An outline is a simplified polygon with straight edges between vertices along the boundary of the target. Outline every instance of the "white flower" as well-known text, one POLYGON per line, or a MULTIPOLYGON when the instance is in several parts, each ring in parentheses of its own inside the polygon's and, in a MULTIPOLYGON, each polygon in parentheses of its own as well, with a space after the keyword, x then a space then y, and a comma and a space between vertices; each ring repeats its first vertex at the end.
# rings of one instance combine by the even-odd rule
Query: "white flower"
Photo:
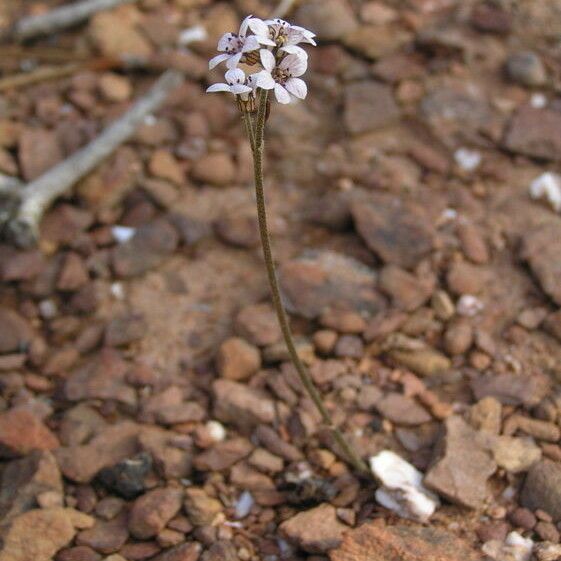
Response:
POLYGON ((275 44, 269 37, 269 28, 263 21, 250 15, 244 19, 240 27, 238 34, 232 33, 227 33, 222 36, 218 43, 218 49, 222 54, 217 55, 209 61, 209 69, 212 69, 222 62, 226 61, 228 69, 236 68, 245 54, 259 49, 261 45, 266 45, 275 46, 275 44), (246 36, 249 29, 255 33, 255 35, 246 36))
POLYGON ((262 64, 264 71, 260 72, 257 78, 258 87, 268 90, 274 89, 276 100, 282 104, 288 104, 291 100, 291 94, 300 99, 304 99, 307 95, 307 87, 304 81, 299 78, 306 72, 307 66, 307 59, 294 54, 290 54, 284 57, 278 65, 274 56, 270 51, 265 50, 261 50, 260 55, 262 64))
POLYGON ((263 23, 267 24, 270 30, 271 38, 280 46, 293 46, 302 43, 309 43, 316 47, 316 43, 314 39, 316 35, 312 32, 302 27, 293 25, 279 18, 267 20, 263 23))
POLYGON ((220 92, 230 92, 235 95, 247 94, 252 92, 252 87, 246 85, 246 77, 244 72, 240 69, 229 69, 225 75, 226 83, 220 83, 212 85, 206 90, 207 93, 220 92))

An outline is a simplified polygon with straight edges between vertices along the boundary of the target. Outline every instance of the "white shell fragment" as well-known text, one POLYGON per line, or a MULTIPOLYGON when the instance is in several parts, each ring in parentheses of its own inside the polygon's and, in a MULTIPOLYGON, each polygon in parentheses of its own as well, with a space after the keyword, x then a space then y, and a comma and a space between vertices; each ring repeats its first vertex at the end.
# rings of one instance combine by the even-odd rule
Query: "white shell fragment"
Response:
POLYGON ((478 298, 472 295, 462 295, 458 301, 456 306, 456 310, 459 315, 466 317, 473 317, 483 311, 484 305, 482 301, 478 298))
POLYGON ((423 474, 412 465, 393 452, 386 450, 370 458, 370 466, 373 473, 382 484, 377 490, 375 497, 378 503, 394 512, 400 517, 421 522, 427 522, 440 504, 438 497, 422 485, 423 474))
POLYGON ((489 558, 495 561, 530 561, 535 543, 529 538, 525 538, 515 531, 509 533, 504 543, 498 540, 490 540, 483 545, 482 550, 489 558))
POLYGON ((465 148, 459 148, 454 154, 454 158, 459 167, 465 171, 470 172, 474 171, 478 168, 481 163, 482 158, 480 153, 478 151, 472 150, 465 148))
POLYGON ((545 199, 547 202, 555 212, 561 212, 561 175, 550 172, 545 172, 538 177, 531 183, 529 191, 530 195, 533 199, 545 199))
POLYGON ((111 228, 112 237, 119 243, 124 243, 130 240, 134 236, 136 232, 135 228, 123 226, 116 225, 111 228))
POLYGON ((247 517, 250 513, 255 501, 254 500, 252 495, 248 490, 242 492, 235 505, 235 516, 237 520, 247 517))

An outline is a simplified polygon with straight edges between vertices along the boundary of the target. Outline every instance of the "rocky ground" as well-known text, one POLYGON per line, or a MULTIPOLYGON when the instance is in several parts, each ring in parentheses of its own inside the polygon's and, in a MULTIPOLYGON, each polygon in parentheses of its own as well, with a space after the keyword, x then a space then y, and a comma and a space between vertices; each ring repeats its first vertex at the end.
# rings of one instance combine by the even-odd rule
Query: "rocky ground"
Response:
MULTIPOLYGON (((269 300, 259 244, 250 175, 250 152, 234 105, 226 96, 202 94, 207 84, 222 76, 205 68, 220 33, 235 29, 247 12, 265 17, 275 4, 258 0, 146 0, 95 16, 88 24, 21 48, 0 60, 3 77, 75 56, 87 60, 126 54, 159 57, 183 68, 188 79, 134 137, 47 213, 38 249, 24 251, 0 244, 0 516, 3 522, 0 561, 219 561, 303 559, 343 561, 561 560, 561 217, 556 212, 555 183, 561 160, 561 7, 550 0, 384 0, 308 0, 296 8, 293 19, 317 32, 321 45, 311 53, 310 98, 303 104, 274 108, 268 127, 267 190, 281 280, 301 353, 333 414, 366 459, 390 449, 415 466, 441 504, 425 525, 397 515, 376 502, 377 481, 359 478, 344 464, 289 363, 269 300), (178 33, 200 24, 209 37, 178 50, 178 33), (531 198, 530 185, 538 178, 549 185, 550 202, 531 198)), ((0 93, 0 173, 31 181, 93 138, 154 82, 154 71, 78 70, 72 76, 0 93)), ((0 22, 57 5, 55 1, 3 2, 0 22)))

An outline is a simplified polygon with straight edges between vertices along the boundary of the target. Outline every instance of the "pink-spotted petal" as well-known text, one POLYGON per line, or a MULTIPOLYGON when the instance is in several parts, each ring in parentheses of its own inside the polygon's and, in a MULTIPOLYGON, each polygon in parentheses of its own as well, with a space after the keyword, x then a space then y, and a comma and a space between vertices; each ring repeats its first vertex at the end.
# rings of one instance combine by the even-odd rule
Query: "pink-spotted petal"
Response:
POLYGON ((225 51, 234 48, 237 44, 237 37, 232 33, 226 33, 219 40, 217 49, 220 51, 225 51))
POLYGON ((274 90, 276 99, 279 103, 284 104, 289 104, 291 100, 290 95, 286 89, 282 86, 279 84, 275 84, 275 86, 274 90))
POLYGON ((225 76, 227 83, 232 85, 237 84, 245 84, 245 75, 244 71, 238 68, 234 68, 236 69, 231 69, 226 72, 225 76))
POLYGON ((272 72, 276 64, 275 58, 273 54, 269 51, 263 48, 260 52, 260 57, 263 68, 269 72, 272 72))
POLYGON ((290 54, 281 61, 280 66, 281 70, 286 71, 292 77, 297 77, 301 76, 306 72, 307 68, 307 60, 294 54, 290 54))
POLYGON ((221 92, 229 92, 231 87, 227 84, 223 83, 217 83, 219 84, 214 84, 207 88, 206 92, 208 93, 221 92))
POLYGON ((291 78, 286 81, 285 87, 288 91, 290 93, 296 97, 300 99, 305 99, 307 95, 307 87, 306 83, 302 80, 298 78, 291 78))
POLYGON ((221 63, 229 59, 230 57, 231 56, 225 53, 222 53, 212 58, 209 62, 209 69, 211 70, 213 69, 221 63))
POLYGON ((227 62, 226 65, 229 69, 235 69, 238 65, 240 62, 243 55, 243 53, 241 52, 231 56, 227 62))

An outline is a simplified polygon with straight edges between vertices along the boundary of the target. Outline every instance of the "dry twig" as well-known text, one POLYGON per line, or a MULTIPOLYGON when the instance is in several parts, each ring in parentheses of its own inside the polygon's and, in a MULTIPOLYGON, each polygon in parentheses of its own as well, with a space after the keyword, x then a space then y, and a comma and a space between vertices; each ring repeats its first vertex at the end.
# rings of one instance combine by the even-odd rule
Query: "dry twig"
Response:
POLYGON ((0 40, 14 40, 20 42, 25 41, 43 35, 48 35, 75 25, 87 20, 90 16, 100 11, 110 9, 128 3, 136 2, 138 0, 82 0, 75 3, 55 9, 41 15, 25 17, 15 23, 13 27, 0 35, 0 40))
POLYGON ((141 98, 121 117, 102 132, 95 140, 21 189, 7 189, 8 196, 0 212, 0 226, 4 226, 7 236, 21 247, 28 247, 35 244, 38 236, 39 224, 44 213, 56 199, 70 190, 76 182, 94 169, 118 147, 130 138, 145 118, 159 108, 171 90, 182 83, 182 76, 179 72, 171 70, 163 74, 149 91, 141 98))

